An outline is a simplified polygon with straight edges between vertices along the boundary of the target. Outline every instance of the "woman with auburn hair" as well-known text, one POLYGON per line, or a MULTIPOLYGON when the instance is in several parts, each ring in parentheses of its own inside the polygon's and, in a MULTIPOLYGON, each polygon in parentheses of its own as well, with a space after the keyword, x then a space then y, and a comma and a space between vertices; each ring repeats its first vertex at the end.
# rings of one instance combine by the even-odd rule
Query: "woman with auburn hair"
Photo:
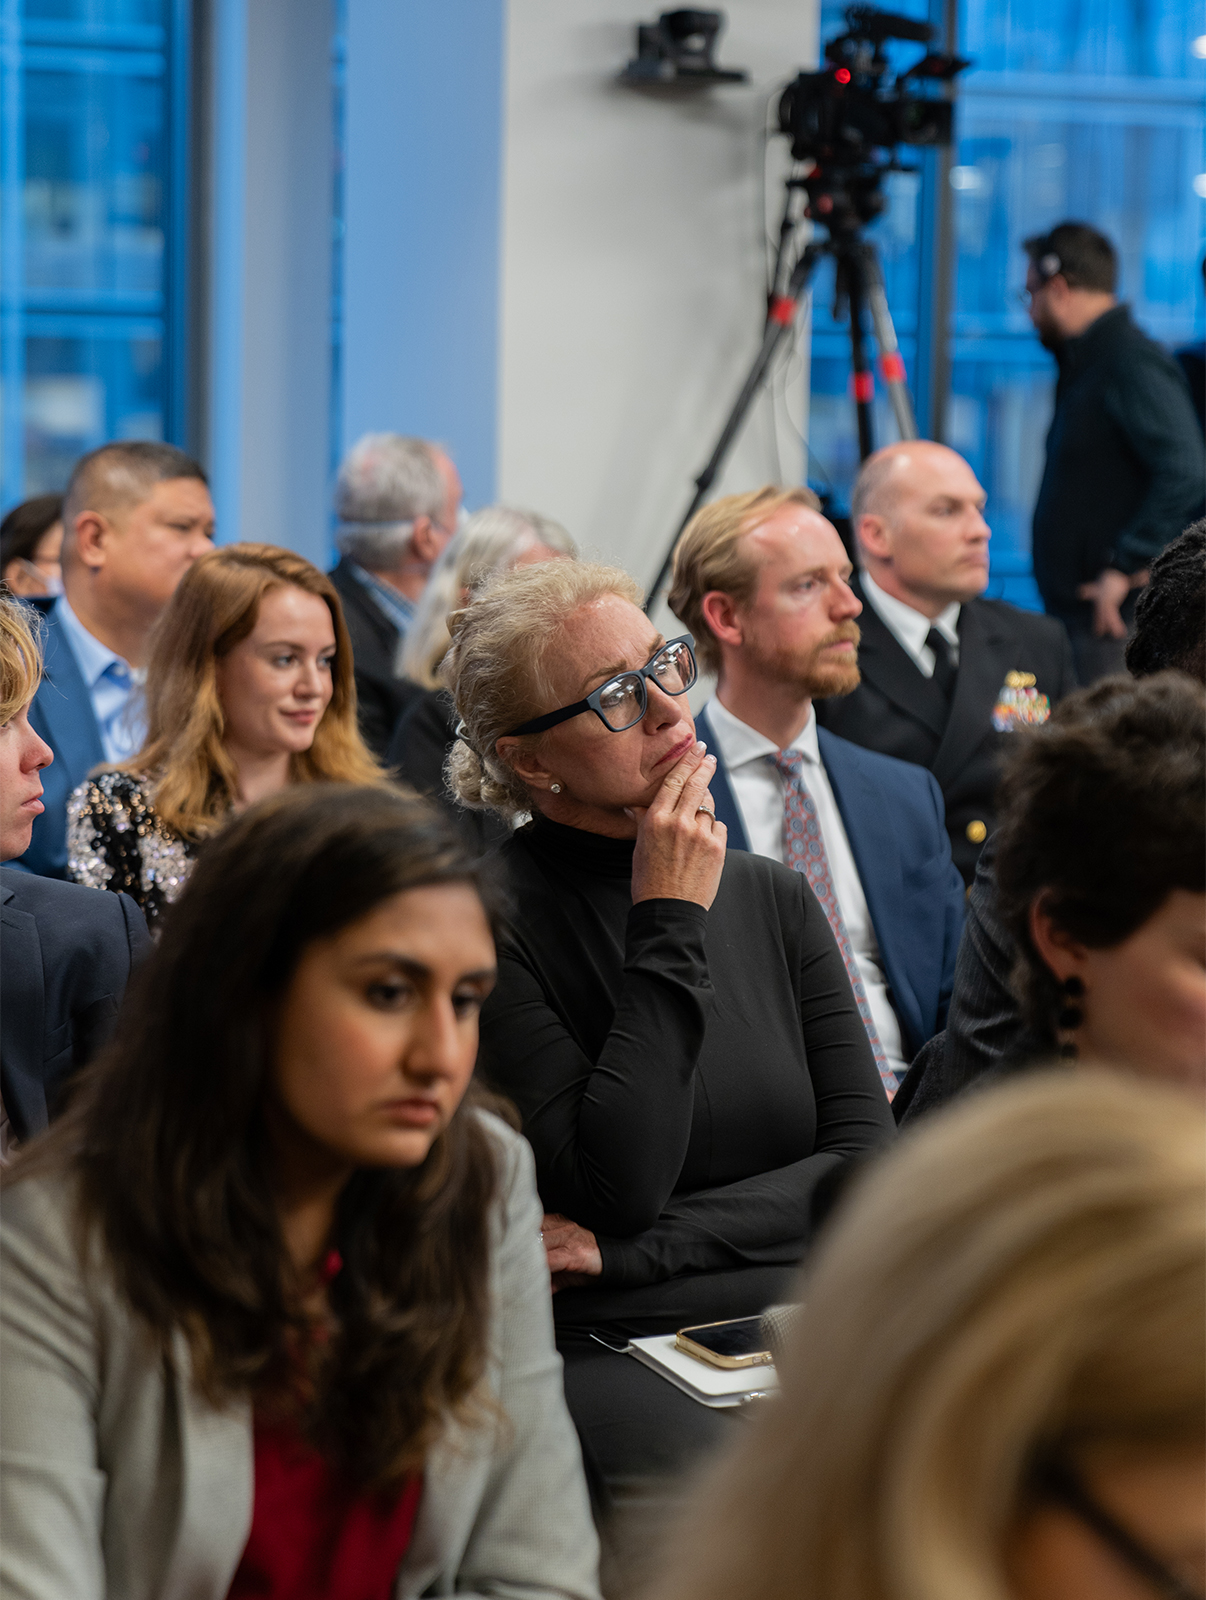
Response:
POLYGON ((147 735, 142 749, 127 762, 95 773, 72 794, 68 809, 68 876, 89 886, 128 891, 153 924, 180 892, 201 842, 243 808, 293 783, 327 780, 361 783, 385 780, 358 731, 351 648, 338 596, 327 575, 293 552, 267 544, 243 543, 214 549, 191 566, 157 624, 146 673, 147 735))
POLYGON ((990 1090, 928 1121, 860 1181, 822 1239, 800 1291, 804 1302, 779 1365, 782 1390, 697 1493, 664 1557, 664 1575, 647 1600, 1127 1600, 1199 1600, 1206 1591, 1206 1118, 1184 1091, 1088 1072, 1044 1074, 990 1090))
POLYGON ((383 787, 299 785, 251 808, 208 846, 121 1010, 115 1042, 88 1072, 63 1120, 18 1156, 3 1183, 0 1365, 4 1519, 0 1590, 38 1600, 188 1596, 193 1600, 412 1600, 421 1593, 595 1600, 595 1549, 576 1442, 563 1405, 529 1150, 471 1086, 480 1006, 495 977, 492 896, 446 823, 424 803, 383 787))

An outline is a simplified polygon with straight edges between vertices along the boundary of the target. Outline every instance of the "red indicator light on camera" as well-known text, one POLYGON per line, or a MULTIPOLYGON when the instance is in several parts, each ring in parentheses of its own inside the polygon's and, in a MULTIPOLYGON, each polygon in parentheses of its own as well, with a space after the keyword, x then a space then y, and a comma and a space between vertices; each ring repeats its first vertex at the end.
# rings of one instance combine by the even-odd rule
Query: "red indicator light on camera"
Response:
POLYGON ((835 79, 840 84, 849 84, 851 80, 851 74, 849 70, 845 68, 840 68, 835 71, 835 79))

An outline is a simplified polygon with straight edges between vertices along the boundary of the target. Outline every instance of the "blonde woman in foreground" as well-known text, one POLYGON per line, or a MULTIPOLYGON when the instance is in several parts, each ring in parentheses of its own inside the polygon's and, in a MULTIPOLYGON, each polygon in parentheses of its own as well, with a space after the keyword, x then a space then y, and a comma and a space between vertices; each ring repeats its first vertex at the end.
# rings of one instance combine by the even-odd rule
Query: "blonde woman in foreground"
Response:
POLYGON ((1045 1075, 986 1093, 925 1125, 866 1178, 823 1239, 804 1287, 805 1309, 780 1368, 783 1390, 698 1492, 664 1559, 664 1577, 649 1600, 1157 1600, 1198 1600, 1206 1590, 1206 1117, 1182 1092, 1089 1072, 1045 1075))

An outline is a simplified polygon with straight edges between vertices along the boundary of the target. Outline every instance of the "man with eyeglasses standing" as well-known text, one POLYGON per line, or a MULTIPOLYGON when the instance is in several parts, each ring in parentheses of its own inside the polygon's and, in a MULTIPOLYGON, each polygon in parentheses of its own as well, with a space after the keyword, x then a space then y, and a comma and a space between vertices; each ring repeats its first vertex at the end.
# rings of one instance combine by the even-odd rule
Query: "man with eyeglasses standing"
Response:
POLYGON ((352 644, 361 734, 374 752, 383 759, 398 718, 422 690, 400 674, 401 645, 430 572, 457 529, 462 497, 461 477, 447 452, 426 440, 389 433, 365 434, 351 449, 340 466, 335 495, 337 522, 334 539, 342 558, 330 576, 341 598, 352 644))
POLYGON ((1203 442, 1183 374, 1174 360, 1134 324, 1128 308, 1117 301, 1118 256, 1109 238, 1085 223, 1066 222, 1023 243, 1029 260, 1024 298, 1042 344, 1054 354, 1059 370, 1054 414, 1047 437, 1046 465, 1033 517, 1033 555, 1036 580, 1047 612, 1063 620, 1071 641, 1080 683, 1125 670, 1124 653, 1136 595, 1155 556, 1201 513, 1206 472, 1203 442))
POLYGON ((716 694, 696 720, 696 729, 718 761, 710 786, 718 819, 726 824, 728 847, 772 857, 803 874, 824 909, 841 952, 885 1087, 891 1095, 917 1051, 944 1026, 964 912, 964 884, 952 861, 941 793, 932 773, 919 766, 868 750, 818 727, 812 700, 857 688, 860 601, 850 588, 852 566, 840 539, 808 489, 767 489, 717 500, 693 517, 675 551, 669 605, 692 632, 701 661, 718 675, 716 694))

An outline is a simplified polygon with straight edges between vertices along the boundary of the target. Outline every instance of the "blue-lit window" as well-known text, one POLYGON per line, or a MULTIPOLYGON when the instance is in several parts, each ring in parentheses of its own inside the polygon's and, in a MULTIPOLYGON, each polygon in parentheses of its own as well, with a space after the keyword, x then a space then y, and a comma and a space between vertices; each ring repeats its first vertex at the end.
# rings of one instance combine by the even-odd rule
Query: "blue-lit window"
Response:
POLYGON ((61 487, 77 455, 111 438, 182 439, 185 425, 185 259, 188 5, 185 0, 0 0, 3 35, 3 142, 0 291, 3 504, 61 487))
MULTIPOLYGON (((1090 222, 1111 236, 1121 256, 1121 292, 1143 329, 1172 348, 1203 336, 1204 313, 1199 265, 1206 240, 1205 60, 1194 54, 1194 36, 1204 32, 1199 7, 1158 0, 962 0, 958 50, 976 63, 959 81, 958 138, 952 173, 957 256, 950 340, 951 377, 946 440, 969 458, 989 493, 994 593, 1027 605, 1039 604, 1030 573, 1030 518, 1041 472, 1054 389, 1053 359, 1039 346, 1018 296, 1025 277, 1021 239, 1069 218, 1090 222)), ((819 308, 815 318, 812 447, 843 490, 857 465, 840 333, 819 308)), ((889 216, 872 230, 884 255, 889 294, 910 373, 915 370, 917 206, 913 193, 897 189, 889 216)), ((841 7, 826 0, 823 37, 841 30, 841 7)), ((877 441, 896 437, 886 405, 877 406, 877 441)))

